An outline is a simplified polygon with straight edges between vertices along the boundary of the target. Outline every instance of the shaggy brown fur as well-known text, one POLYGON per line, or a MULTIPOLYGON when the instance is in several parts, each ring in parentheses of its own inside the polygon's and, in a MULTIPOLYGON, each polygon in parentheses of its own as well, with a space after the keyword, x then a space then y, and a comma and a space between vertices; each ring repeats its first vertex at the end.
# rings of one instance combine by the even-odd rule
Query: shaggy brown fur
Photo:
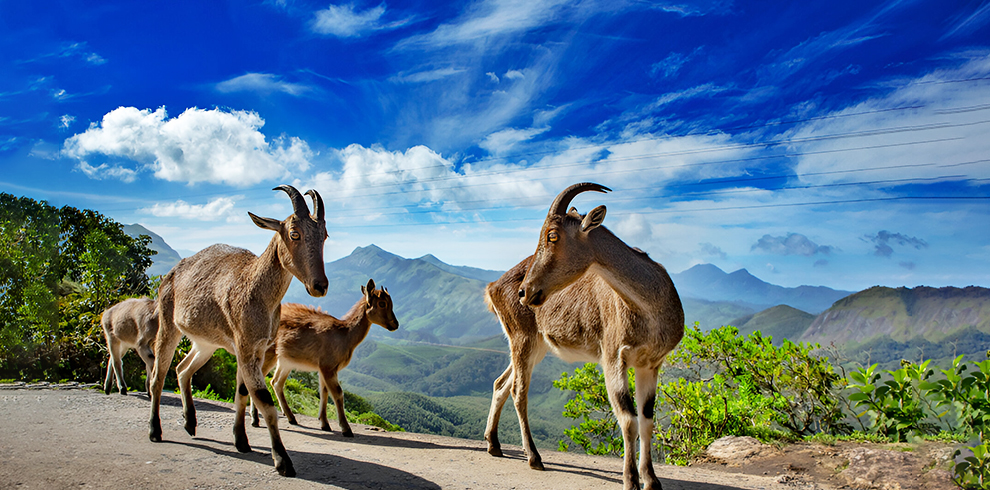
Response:
POLYGON ((151 390, 152 408, 149 437, 154 443, 162 440, 159 406, 166 373, 182 336, 189 337, 193 347, 177 368, 185 418, 185 430, 195 436, 196 424, 195 408, 191 396, 191 379, 193 374, 207 362, 215 350, 222 347, 237 357, 237 388, 234 401, 236 412, 234 423, 235 447, 241 452, 251 451, 246 434, 244 418, 248 396, 263 412, 271 439, 273 459, 277 470, 282 476, 295 476, 295 471, 282 443, 277 427, 277 413, 267 390, 261 369, 266 352, 278 327, 281 301, 294 275, 312 296, 324 296, 328 286, 323 260, 323 245, 327 236, 322 200, 316 191, 306 191, 313 198, 315 215, 310 215, 304 198, 292 186, 282 185, 275 189, 287 192, 293 203, 294 213, 282 221, 249 214, 256 226, 277 232, 260 257, 246 250, 225 245, 214 245, 180 261, 163 279, 159 292, 160 329, 155 348, 156 362, 151 390))
MULTIPOLYGON (((372 324, 377 324, 390 331, 395 331, 400 325, 393 312, 393 301, 386 289, 375 289, 375 282, 370 279, 367 285, 361 287, 362 297, 340 320, 320 310, 298 304, 288 303, 282 305, 280 325, 273 345, 268 350, 263 368, 265 374, 276 368, 271 383, 283 413, 291 424, 297 425, 297 421, 287 403, 284 394, 285 381, 293 370, 319 372, 321 401, 319 415, 322 430, 332 431, 327 419, 328 395, 332 395, 342 433, 346 437, 353 437, 353 433, 346 419, 343 402, 343 391, 338 380, 338 372, 348 365, 355 349, 367 336, 372 324)), ((253 426, 260 426, 257 411, 252 409, 253 426)))
POLYGON ((653 425, 652 415, 659 369, 666 356, 683 337, 684 315, 679 297, 666 270, 639 250, 629 247, 601 225, 605 215, 605 206, 599 206, 586 215, 579 215, 574 209, 563 211, 576 194, 590 190, 602 192, 609 190, 597 184, 578 184, 565 190, 557 197, 545 221, 537 251, 486 288, 486 302, 498 317, 509 340, 512 357, 512 363, 496 381, 486 434, 491 455, 502 455, 496 433, 499 414, 511 387, 530 467, 543 470, 542 461, 533 443, 526 418, 526 403, 529 379, 534 365, 543 358, 548 349, 567 361, 596 361, 604 372, 609 399, 623 433, 624 447, 624 488, 637 489, 642 478, 646 489, 660 489, 660 483, 655 474, 650 453, 653 425), (635 368, 636 402, 641 409, 637 415, 628 387, 626 373, 629 368, 635 368), (637 435, 641 441, 638 471, 635 456, 637 435))
POLYGON ((127 394, 127 387, 123 377, 122 366, 122 357, 132 348, 144 362, 146 367, 146 381, 145 390, 147 391, 152 376, 154 357, 153 344, 157 335, 159 325, 157 303, 150 298, 130 298, 112 306, 102 313, 101 324, 109 352, 109 358, 104 390, 109 396, 114 379, 121 394, 127 394))

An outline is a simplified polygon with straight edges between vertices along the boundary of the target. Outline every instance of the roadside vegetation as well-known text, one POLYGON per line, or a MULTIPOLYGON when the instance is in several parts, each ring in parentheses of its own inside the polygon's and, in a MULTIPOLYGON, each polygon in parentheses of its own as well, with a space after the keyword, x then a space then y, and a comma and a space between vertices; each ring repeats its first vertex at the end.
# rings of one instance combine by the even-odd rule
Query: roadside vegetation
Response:
MULTIPOLYGON (((758 331, 743 337, 731 325, 705 332, 696 327, 687 330, 683 341, 670 356, 658 391, 655 448, 669 464, 686 464, 717 439, 726 436, 750 436, 767 443, 809 440, 827 443, 842 440, 877 442, 911 442, 921 440, 964 442, 966 455, 952 468, 956 484, 962 488, 990 488, 990 351, 984 361, 967 361, 960 354, 944 370, 933 367, 930 360, 902 361, 899 369, 880 370, 876 364, 848 369, 840 362, 834 365, 836 353, 815 344, 784 342, 778 346, 758 331)), ((573 443, 589 454, 620 455, 623 449, 621 434, 608 401, 603 376, 595 364, 589 364, 563 375, 554 385, 573 394, 562 415, 580 421, 566 430, 559 449, 568 450, 573 443)), ((630 390, 634 388, 630 371, 630 390)))

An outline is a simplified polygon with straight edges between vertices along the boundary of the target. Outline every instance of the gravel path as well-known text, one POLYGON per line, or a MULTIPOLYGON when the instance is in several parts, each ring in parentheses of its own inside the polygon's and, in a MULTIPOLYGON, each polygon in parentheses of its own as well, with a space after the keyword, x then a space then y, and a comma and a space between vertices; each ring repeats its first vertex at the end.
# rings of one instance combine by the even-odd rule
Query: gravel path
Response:
MULTIPOLYGON (((343 439, 339 432, 323 433, 315 419, 299 415, 300 427, 281 423, 283 440, 299 476, 292 479, 278 477, 273 468, 267 429, 247 426, 253 452, 239 454, 232 445, 233 408, 227 403, 196 400, 199 422, 197 437, 189 437, 182 428, 181 402, 177 394, 165 393, 161 407, 165 442, 151 443, 146 433, 151 404, 145 394, 107 395, 93 389, 27 389, 20 387, 0 391, 0 488, 115 488, 138 487, 148 489, 222 488, 431 489, 532 489, 561 490, 621 488, 621 460, 544 450, 545 473, 529 469, 520 447, 504 446, 505 459, 488 456, 484 442, 413 433, 388 433, 354 423, 355 439, 343 439)), ((778 483, 774 477, 742 475, 702 469, 656 465, 656 469, 666 490, 699 490, 833 488, 825 485, 778 483)))

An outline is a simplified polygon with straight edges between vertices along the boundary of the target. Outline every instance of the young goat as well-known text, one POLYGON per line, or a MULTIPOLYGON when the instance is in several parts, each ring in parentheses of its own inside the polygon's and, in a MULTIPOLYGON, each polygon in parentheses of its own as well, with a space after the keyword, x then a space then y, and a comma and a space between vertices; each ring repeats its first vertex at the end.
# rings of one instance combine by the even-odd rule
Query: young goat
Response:
MULTIPOLYGON (((290 424, 298 425, 296 420, 286 401, 284 394, 285 383, 292 370, 319 372, 321 400, 319 416, 322 430, 331 431, 327 418, 328 391, 333 397, 343 437, 353 437, 353 433, 346 419, 343 403, 343 392, 338 380, 338 372, 348 365, 355 349, 367 337, 372 323, 377 324, 390 331, 394 331, 400 326, 393 312, 393 301, 386 289, 375 289, 375 281, 369 280, 366 286, 361 286, 362 298, 340 319, 318 310, 297 304, 286 303, 282 306, 280 325, 274 343, 267 352, 262 372, 269 373, 274 366, 275 370, 271 383, 282 410, 290 424)), ((252 407, 253 426, 259 427, 257 410, 252 407)))
POLYGON ((104 390, 109 395, 115 378, 120 393, 126 395, 127 389, 122 370, 122 357, 132 348, 144 362, 146 367, 146 392, 150 384, 154 363, 153 344, 157 335, 159 322, 157 305, 156 301, 148 298, 131 298, 115 304, 103 312, 101 323, 109 352, 109 359, 104 390))

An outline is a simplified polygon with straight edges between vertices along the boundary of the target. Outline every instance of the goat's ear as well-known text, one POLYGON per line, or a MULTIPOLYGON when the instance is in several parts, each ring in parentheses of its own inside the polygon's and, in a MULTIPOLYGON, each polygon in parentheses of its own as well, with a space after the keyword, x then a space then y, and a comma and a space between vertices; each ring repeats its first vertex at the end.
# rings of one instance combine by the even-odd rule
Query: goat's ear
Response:
POLYGON ((606 207, 602 205, 595 208, 582 218, 581 230, 586 233, 602 224, 606 214, 606 207))
POLYGON ((373 279, 369 279, 369 280, 366 287, 368 292, 368 294, 370 294, 374 291, 376 287, 375 283, 373 279))
POLYGON ((260 217, 248 211, 248 213, 253 222, 259 227, 264 229, 268 229, 274 231, 279 231, 281 228, 281 221, 277 220, 278 219, 260 217))
POLYGON ((582 218, 579 212, 576 207, 571 207, 568 212, 568 215, 575 218, 579 220, 582 219, 582 218))

